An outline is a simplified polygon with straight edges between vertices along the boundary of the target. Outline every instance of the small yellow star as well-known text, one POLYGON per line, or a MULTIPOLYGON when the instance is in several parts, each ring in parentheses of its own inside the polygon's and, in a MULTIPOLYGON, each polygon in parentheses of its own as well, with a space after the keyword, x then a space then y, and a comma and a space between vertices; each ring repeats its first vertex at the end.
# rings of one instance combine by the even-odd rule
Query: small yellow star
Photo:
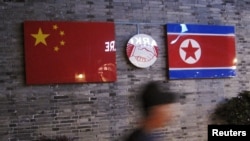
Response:
POLYGON ((59 47, 57 46, 55 46, 54 49, 55 52, 58 52, 59 51, 59 47))
POLYGON ((60 31, 59 35, 60 34, 62 36, 66 35, 65 34, 64 31, 60 31))
POLYGON ((55 23, 55 25, 53 25, 53 29, 56 30, 58 29, 58 27, 55 23))
POLYGON ((45 44, 43 45, 47 45, 46 40, 45 39, 51 34, 44 34, 41 28, 40 27, 37 34, 32 34, 30 35, 36 39, 35 44, 35 46, 39 44, 40 43, 45 44))
POLYGON ((65 41, 61 40, 63 41, 60 41, 60 45, 63 46, 65 45, 65 41))

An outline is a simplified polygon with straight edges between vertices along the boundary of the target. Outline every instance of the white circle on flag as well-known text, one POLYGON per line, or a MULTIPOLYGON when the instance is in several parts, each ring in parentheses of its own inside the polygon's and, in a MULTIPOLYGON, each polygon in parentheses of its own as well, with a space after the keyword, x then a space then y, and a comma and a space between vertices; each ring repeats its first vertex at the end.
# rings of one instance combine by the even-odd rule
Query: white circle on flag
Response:
POLYGON ((157 59, 158 55, 158 47, 156 41, 150 36, 146 34, 138 34, 130 38, 130 39, 127 44, 126 52, 130 62, 137 67, 142 68, 146 68, 154 64, 157 59))
POLYGON ((196 40, 192 39, 187 39, 183 41, 180 46, 179 51, 180 56, 183 61, 189 64, 193 64, 195 63, 200 59, 201 55, 201 48, 199 44, 196 40))

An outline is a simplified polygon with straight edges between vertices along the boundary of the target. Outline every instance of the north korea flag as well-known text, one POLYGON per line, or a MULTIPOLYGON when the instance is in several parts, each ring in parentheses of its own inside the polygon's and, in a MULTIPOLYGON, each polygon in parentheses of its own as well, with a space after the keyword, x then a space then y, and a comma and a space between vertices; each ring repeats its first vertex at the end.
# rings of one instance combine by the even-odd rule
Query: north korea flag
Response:
POLYGON ((35 84, 76 83, 99 82, 111 82, 116 81, 116 54, 115 41, 114 22, 85 22, 55 21, 24 21, 24 40, 25 60, 26 82, 28 85, 35 84))
POLYGON ((236 76, 236 62, 235 35, 235 31, 234 26, 207 25, 190 24, 167 24, 166 29, 167 39, 166 39, 168 59, 169 73, 169 79, 185 79, 208 78, 225 78, 232 77, 236 76))

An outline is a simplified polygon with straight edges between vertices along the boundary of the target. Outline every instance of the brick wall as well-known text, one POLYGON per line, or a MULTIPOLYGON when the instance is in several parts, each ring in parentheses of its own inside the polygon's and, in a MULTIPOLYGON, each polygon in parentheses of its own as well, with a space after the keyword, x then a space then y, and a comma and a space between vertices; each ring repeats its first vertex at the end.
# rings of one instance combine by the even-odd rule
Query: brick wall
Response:
POLYGON ((0 7, 0 127, 0 141, 35 141, 42 135, 50 136, 65 135, 72 137, 77 141, 119 141, 133 129, 137 126, 140 115, 139 105, 136 101, 136 96, 140 90, 142 85, 151 80, 156 80, 160 82, 163 89, 169 89, 180 93, 182 99, 176 105, 174 119, 170 125, 157 131, 163 138, 162 140, 177 141, 207 141, 207 125, 215 122, 209 118, 216 105, 226 98, 235 97, 241 90, 250 90, 250 45, 250 9, 250 2, 246 0, 152 0, 39 0, 0 0, 0 7), (116 22, 117 73, 118 79, 115 83, 71 84, 32 86, 25 85, 23 33, 22 24, 24 20, 105 21, 112 21, 116 22), (237 77, 226 79, 177 80, 169 81, 166 76, 166 49, 164 37, 164 24, 169 22, 229 25, 234 25, 236 29, 238 68, 237 69, 237 77), (126 41, 138 32, 151 35, 157 41, 160 50, 159 57, 154 65, 145 69, 138 69, 129 63, 125 54, 126 41))

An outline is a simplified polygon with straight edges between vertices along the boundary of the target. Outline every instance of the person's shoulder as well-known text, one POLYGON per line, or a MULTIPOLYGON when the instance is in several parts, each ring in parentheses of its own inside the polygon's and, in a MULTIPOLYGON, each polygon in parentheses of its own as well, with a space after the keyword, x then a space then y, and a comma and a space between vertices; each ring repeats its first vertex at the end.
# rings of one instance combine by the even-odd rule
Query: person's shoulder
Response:
POLYGON ((138 128, 139 129, 134 130, 126 139, 125 141, 148 141, 149 138, 147 134, 144 133, 142 129, 138 128))
POLYGON ((139 137, 140 137, 142 133, 140 132, 142 132, 141 129, 136 129, 131 133, 129 134, 125 140, 126 141, 137 141, 139 137))

